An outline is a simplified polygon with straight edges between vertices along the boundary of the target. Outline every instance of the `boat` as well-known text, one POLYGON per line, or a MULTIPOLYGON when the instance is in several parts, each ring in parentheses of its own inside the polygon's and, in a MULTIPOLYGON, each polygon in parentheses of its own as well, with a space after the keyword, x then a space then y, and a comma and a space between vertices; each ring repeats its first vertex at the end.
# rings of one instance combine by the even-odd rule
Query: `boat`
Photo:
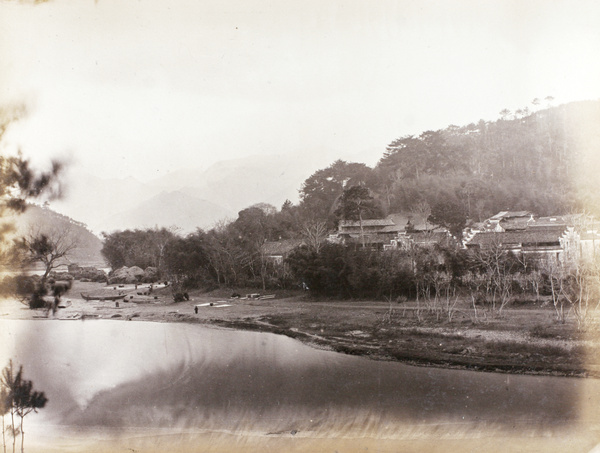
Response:
POLYGON ((123 294, 117 295, 101 296, 87 295, 83 293, 81 293, 81 297, 85 300, 89 301, 90 300, 109 301, 113 301, 122 299, 126 296, 123 294))

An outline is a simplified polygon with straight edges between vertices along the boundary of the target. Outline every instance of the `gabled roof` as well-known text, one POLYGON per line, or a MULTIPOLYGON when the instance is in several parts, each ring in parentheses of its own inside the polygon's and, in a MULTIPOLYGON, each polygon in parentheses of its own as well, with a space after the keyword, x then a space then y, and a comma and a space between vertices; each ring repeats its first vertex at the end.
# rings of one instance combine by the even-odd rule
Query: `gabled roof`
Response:
POLYGON ((262 251, 265 255, 270 256, 282 256, 290 252, 295 248, 305 243, 302 239, 287 239, 285 240, 276 241, 270 242, 265 242, 262 246, 262 251))

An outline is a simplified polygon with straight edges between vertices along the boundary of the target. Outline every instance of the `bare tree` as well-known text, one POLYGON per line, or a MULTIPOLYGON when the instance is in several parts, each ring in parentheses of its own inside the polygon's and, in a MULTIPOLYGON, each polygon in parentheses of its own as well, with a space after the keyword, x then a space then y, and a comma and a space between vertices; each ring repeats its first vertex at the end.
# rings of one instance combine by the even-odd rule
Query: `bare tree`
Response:
POLYGON ((485 288, 485 297, 490 307, 492 316, 499 315, 510 300, 512 293, 513 275, 522 264, 509 252, 499 243, 495 243, 484 250, 479 250, 473 255, 477 272, 483 280, 485 288))
POLYGON ((564 302, 565 300, 562 294, 563 292, 563 285, 565 280, 566 271, 564 265, 553 260, 547 260, 541 264, 541 265, 549 280, 553 304, 556 314, 557 321, 564 324, 566 320, 566 315, 564 309, 564 302))
POLYGON ((302 226, 301 234, 305 241, 307 246, 311 249, 318 254, 327 237, 327 226, 325 221, 313 220, 315 221, 311 221, 305 222, 302 226))
POLYGON ((593 312, 597 310, 599 305, 600 263, 596 260, 581 260, 572 264, 560 274, 561 279, 560 288, 561 294, 567 302, 569 306, 569 312, 572 312, 576 319, 579 331, 585 329, 592 318, 593 312))

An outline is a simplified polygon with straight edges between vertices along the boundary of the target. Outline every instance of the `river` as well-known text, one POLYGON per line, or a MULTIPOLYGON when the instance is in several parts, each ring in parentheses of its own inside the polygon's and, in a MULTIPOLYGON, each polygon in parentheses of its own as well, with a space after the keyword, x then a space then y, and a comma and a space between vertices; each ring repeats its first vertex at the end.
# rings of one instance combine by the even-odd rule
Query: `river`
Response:
POLYGON ((24 366, 25 377, 32 380, 36 389, 44 391, 49 399, 47 407, 26 419, 26 451, 88 451, 139 448, 143 451, 212 451, 250 451, 269 450, 334 451, 339 444, 341 451, 362 451, 375 443, 381 452, 400 443, 452 439, 471 442, 475 439, 540 439, 571 438, 584 448, 594 445, 597 440, 599 381, 591 379, 525 376, 419 367, 365 359, 311 348, 291 338, 265 333, 224 330, 195 325, 97 320, 75 321, 34 320, 30 321, 0 320, 1 366, 10 359, 24 366))

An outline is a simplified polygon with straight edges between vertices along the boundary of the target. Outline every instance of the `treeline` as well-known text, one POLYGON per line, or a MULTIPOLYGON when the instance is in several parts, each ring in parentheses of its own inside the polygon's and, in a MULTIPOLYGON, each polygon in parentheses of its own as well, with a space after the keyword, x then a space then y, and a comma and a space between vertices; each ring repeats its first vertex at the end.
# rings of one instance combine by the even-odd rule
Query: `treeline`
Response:
POLYGON ((225 286, 230 287, 252 286, 257 287, 285 287, 290 285, 290 281, 269 263, 262 247, 265 242, 300 236, 300 221, 290 202, 286 202, 280 210, 268 204, 259 204, 240 211, 235 221, 222 223, 209 231, 200 230, 183 237, 168 229, 127 230, 104 235, 103 255, 113 270, 123 266, 156 267, 162 277, 171 279, 178 286, 184 288, 225 286))

